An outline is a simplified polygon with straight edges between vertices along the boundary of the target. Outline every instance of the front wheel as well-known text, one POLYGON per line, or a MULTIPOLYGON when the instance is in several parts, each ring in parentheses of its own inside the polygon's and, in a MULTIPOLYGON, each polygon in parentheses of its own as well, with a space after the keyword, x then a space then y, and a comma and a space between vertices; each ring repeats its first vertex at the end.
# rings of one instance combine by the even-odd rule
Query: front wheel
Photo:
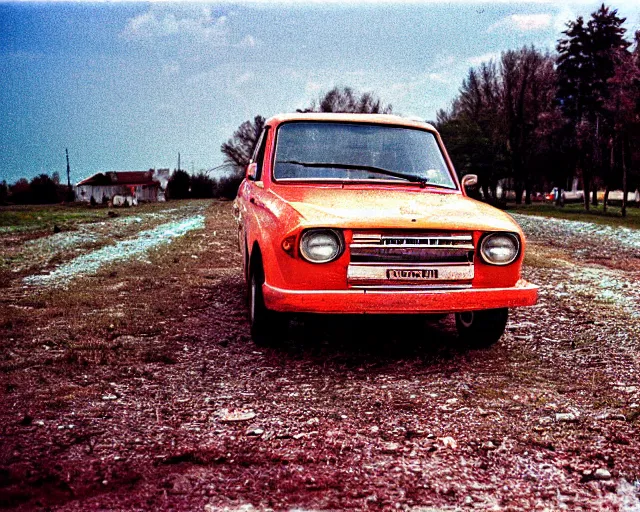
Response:
POLYGON ((263 346, 267 346, 274 345, 278 338, 284 336, 286 324, 282 314, 266 308, 261 285, 265 282, 260 269, 251 269, 250 274, 248 296, 249 316, 251 336, 256 345, 263 346))
POLYGON ((464 343, 473 348, 488 348, 497 342, 501 337, 505 330, 508 317, 508 309, 506 308, 457 313, 455 314, 457 331, 464 343))

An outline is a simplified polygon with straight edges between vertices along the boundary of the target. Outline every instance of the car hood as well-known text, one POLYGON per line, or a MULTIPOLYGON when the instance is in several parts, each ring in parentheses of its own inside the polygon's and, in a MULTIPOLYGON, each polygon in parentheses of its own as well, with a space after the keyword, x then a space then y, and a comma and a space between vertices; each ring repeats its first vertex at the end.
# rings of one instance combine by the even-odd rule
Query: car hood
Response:
POLYGON ((376 189, 361 189, 314 186, 315 187, 288 187, 272 192, 298 212, 302 219, 302 224, 329 227, 358 228, 362 229, 369 228, 477 230, 521 231, 511 216, 491 206, 456 193, 436 192, 418 188, 404 188, 400 190, 390 188, 376 189))

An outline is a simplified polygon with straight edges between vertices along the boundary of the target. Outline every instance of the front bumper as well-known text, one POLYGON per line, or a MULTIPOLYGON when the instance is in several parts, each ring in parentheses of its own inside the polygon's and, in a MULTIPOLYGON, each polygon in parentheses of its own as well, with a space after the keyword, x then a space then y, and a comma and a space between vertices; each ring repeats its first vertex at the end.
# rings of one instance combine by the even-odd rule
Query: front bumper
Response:
POLYGON ((519 280, 514 287, 504 288, 481 288, 427 290, 423 289, 415 290, 405 289, 401 290, 361 289, 335 290, 285 290, 263 284, 263 294, 266 307, 271 310, 283 312, 357 314, 361 313, 378 314, 411 314, 446 313, 501 308, 508 308, 534 305, 537 301, 538 287, 524 280, 519 280))

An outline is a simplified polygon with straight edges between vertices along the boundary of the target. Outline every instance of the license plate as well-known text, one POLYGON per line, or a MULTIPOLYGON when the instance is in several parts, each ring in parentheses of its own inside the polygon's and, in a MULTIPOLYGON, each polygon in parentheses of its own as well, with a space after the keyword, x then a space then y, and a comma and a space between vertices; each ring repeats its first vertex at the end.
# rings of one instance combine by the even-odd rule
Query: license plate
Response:
POLYGON ((431 268, 433 269, 387 269, 387 278, 391 280, 435 280, 439 279, 439 269, 431 268))
POLYGON ((390 284, 401 281, 426 282, 453 281, 468 281, 474 279, 474 268, 473 264, 465 265, 401 266, 380 264, 382 265, 361 264, 353 263, 349 265, 347 273, 348 280, 351 285, 363 283, 369 283, 377 281, 381 283, 390 284))

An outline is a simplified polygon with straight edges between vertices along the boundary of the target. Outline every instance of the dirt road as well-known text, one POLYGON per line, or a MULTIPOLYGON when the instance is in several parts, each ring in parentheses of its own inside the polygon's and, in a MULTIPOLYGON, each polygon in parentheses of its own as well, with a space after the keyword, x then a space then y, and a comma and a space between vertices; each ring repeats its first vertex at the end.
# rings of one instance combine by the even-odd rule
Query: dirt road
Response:
POLYGON ((459 346, 452 320, 428 323, 415 318, 355 318, 295 319, 279 349, 256 349, 248 335, 242 282, 230 203, 213 203, 205 212, 205 230, 192 230, 168 244, 150 249, 146 257, 107 266, 60 289, 25 284, 21 277, 6 284, 0 324, 0 507, 82 510, 100 509, 279 510, 427 510, 640 510, 640 301, 640 252, 635 231, 623 236, 565 222, 517 217, 531 238, 524 277, 542 286, 539 305, 514 311, 502 342, 488 351, 468 351, 459 346))

